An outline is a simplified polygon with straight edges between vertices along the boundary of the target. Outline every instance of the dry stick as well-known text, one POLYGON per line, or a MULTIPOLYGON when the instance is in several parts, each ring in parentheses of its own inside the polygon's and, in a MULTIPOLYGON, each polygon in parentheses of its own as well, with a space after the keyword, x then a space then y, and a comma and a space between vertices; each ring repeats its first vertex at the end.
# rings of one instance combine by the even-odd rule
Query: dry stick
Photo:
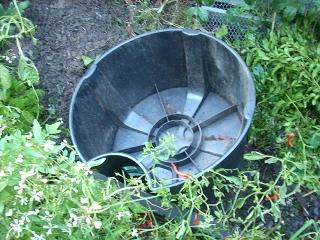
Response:
MULTIPOLYGON (((271 34, 273 32, 276 20, 276 16, 277 14, 275 11, 273 14, 273 19, 271 29, 271 34)), ((269 42, 270 44, 271 41, 271 36, 269 42)))
POLYGON ((277 13, 275 12, 274 11, 272 24, 271 31, 273 31, 274 29, 276 18, 277 13))

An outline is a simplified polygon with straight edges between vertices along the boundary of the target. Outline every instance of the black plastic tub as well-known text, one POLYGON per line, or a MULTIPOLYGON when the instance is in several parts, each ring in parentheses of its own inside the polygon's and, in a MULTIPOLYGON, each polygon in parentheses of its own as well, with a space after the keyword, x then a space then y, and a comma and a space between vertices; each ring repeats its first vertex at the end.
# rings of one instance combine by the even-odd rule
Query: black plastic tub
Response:
POLYGON ((208 34, 198 31, 186 29, 166 29, 143 34, 124 42, 108 51, 90 67, 79 83, 72 99, 70 113, 70 126, 71 136, 81 159, 85 162, 107 155, 106 162, 97 169, 107 176, 128 166, 135 166, 148 174, 147 180, 150 181, 150 188, 158 188, 158 185, 151 184, 151 180, 167 179, 165 187, 173 187, 181 184, 187 179, 175 172, 171 163, 181 172, 196 176, 200 176, 210 169, 219 166, 236 169, 242 162, 246 137, 254 112, 255 104, 255 88, 249 69, 239 55, 224 42, 208 34), (156 146, 159 142, 159 137, 164 137, 167 133, 174 134, 177 139, 176 145, 178 152, 174 157, 156 164, 151 158, 139 159, 144 143, 151 141, 156 146))

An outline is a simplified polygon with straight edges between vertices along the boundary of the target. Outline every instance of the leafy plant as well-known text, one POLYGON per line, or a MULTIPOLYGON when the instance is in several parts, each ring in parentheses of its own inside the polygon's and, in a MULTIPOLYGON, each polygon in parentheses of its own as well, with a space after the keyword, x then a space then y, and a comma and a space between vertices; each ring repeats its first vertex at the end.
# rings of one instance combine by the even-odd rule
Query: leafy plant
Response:
POLYGON ((25 130, 29 129, 32 124, 33 120, 39 118, 39 114, 42 108, 39 104, 39 99, 45 92, 36 89, 33 87, 39 83, 39 74, 32 60, 24 56, 19 40, 24 37, 31 37, 34 43, 36 43, 36 39, 34 38, 35 28, 31 21, 21 16, 21 12, 28 6, 29 2, 27 1, 19 3, 17 1, 13 1, 5 12, 1 4, 0 6, 0 22, 1 26, 0 35, 0 46, 7 44, 10 39, 14 39, 16 41, 20 56, 16 67, 9 67, 2 63, 0 63, 0 114, 15 119, 12 125, 25 130))
MULTIPOLYGON (((4 63, 0 64, 1 95, 0 119, 0 239, 7 239, 152 239, 213 239, 217 238, 234 239, 283 239, 284 235, 282 228, 284 227, 282 207, 290 204, 290 197, 295 196, 303 187, 309 191, 305 194, 320 194, 319 181, 319 164, 318 157, 320 153, 319 108, 319 81, 318 72, 320 48, 316 38, 317 20, 311 10, 284 10, 290 7, 288 0, 280 9, 290 16, 282 19, 290 20, 294 13, 295 25, 282 23, 278 25, 274 23, 268 36, 262 40, 252 33, 247 34, 247 40, 236 46, 252 70, 257 88, 258 104, 250 138, 257 148, 263 149, 275 143, 278 151, 273 155, 254 152, 244 155, 248 163, 259 163, 264 166, 274 166, 278 171, 266 181, 262 181, 261 173, 257 170, 240 170, 212 169, 199 178, 190 175, 176 195, 167 188, 161 188, 146 197, 142 193, 147 187, 140 178, 123 179, 123 186, 114 178, 110 177, 103 181, 94 178, 92 168, 102 163, 104 159, 88 163, 77 162, 76 151, 65 141, 57 143, 57 136, 60 132, 60 122, 43 126, 36 120, 40 109, 38 97, 40 93, 34 86, 39 82, 38 72, 32 61, 24 56, 19 41, 20 37, 29 36, 33 37, 33 28, 27 20, 22 19, 21 14, 24 6, 14 1, 7 10, 5 18, 0 18, 8 31, 0 43, 7 44, 10 39, 16 40, 20 56, 16 67, 10 67, 4 63), (170 210, 174 203, 181 210, 185 210, 186 214, 179 219, 159 219, 149 207, 139 203, 161 198, 160 208, 170 210), (268 221, 276 223, 270 228, 265 228, 268 221), (8 18, 9 13, 13 15, 12 26, 8 18), (23 125, 23 120, 33 124, 23 125), (306 28, 310 31, 301 31, 306 28)), ((155 146, 151 143, 146 143, 142 157, 151 157, 155 163, 166 160, 175 153, 174 136, 169 134, 160 140, 160 146, 155 146)), ((319 220, 307 220, 299 230, 291 235, 290 239, 301 237, 319 238, 319 220)), ((166 6, 161 6, 156 10, 162 13, 166 6)), ((0 6, 0 17, 6 12, 0 6)))
POLYGON ((197 20, 201 23, 205 23, 208 21, 208 17, 209 15, 208 10, 207 10, 201 7, 204 6, 212 6, 214 2, 214 0, 195 0, 195 1, 198 5, 199 6, 192 7, 187 10, 187 22, 191 22, 192 17, 195 16, 197 20))
POLYGON ((255 119, 259 119, 260 124, 254 124, 254 128, 252 132, 254 136, 252 140, 256 142, 260 137, 259 133, 265 132, 269 134, 268 142, 273 142, 284 127, 290 131, 296 127, 305 129, 304 133, 306 138, 310 138, 314 131, 319 131, 319 121, 314 116, 319 115, 320 111, 319 101, 320 95, 319 75, 320 67, 319 68, 320 45, 316 39, 315 34, 304 31, 306 24, 312 28, 314 18, 304 18, 302 19, 297 19, 295 25, 283 24, 269 33, 269 36, 265 38, 261 41, 251 33, 247 34, 243 49, 240 50, 245 56, 246 63, 252 68, 257 90, 257 96, 258 104, 255 119), (264 122, 260 121, 264 118, 264 122))

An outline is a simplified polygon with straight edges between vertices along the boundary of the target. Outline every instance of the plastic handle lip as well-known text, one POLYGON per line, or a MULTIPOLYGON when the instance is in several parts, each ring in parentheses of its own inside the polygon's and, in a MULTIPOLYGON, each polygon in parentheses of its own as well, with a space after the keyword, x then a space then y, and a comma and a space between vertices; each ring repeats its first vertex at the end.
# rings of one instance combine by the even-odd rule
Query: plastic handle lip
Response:
POLYGON ((189 36, 193 36, 198 35, 201 33, 199 30, 187 29, 182 29, 182 32, 187 35, 189 36))

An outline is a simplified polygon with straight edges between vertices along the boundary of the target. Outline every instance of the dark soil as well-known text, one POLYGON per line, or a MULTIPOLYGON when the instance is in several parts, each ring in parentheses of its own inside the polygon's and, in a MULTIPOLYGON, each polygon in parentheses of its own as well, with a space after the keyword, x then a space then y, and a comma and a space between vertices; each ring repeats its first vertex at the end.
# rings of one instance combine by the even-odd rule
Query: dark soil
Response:
MULTIPOLYGON (((40 101, 45 108, 44 116, 52 115, 51 119, 62 118, 67 129, 68 125, 68 118, 70 102, 74 91, 77 84, 85 72, 86 68, 81 58, 84 55, 94 58, 120 43, 129 38, 127 26, 124 22, 130 22, 132 19, 132 15, 127 4, 121 0, 118 2, 110 0, 57 0, 53 1, 45 0, 33 0, 25 11, 24 16, 32 21, 37 27, 35 37, 39 40, 36 46, 32 44, 30 40, 25 40, 22 44, 23 49, 28 57, 32 59, 37 67, 41 78, 41 82, 39 88, 45 90, 46 94, 40 101)), ((284 217, 282 227, 287 239, 291 233, 295 232, 309 219, 319 220, 320 214, 320 201, 317 195, 311 194, 304 197, 303 195, 307 193, 307 189, 301 189, 302 192, 292 196, 291 203, 281 209, 284 217)), ((254 164, 249 167, 261 169, 261 181, 267 182, 272 179, 278 172, 276 165, 267 167, 264 165, 254 164)), ((269 229, 275 227, 275 223, 270 219, 266 219, 265 227, 269 229)), ((250 204, 249 202, 239 214, 246 218, 250 204)), ((266 202, 266 205, 271 203, 266 202)))
POLYGON ((37 45, 27 44, 22 45, 28 57, 33 60, 39 71, 41 82, 39 87, 45 91, 46 95, 42 100, 42 104, 46 110, 45 115, 54 114, 53 118, 62 118, 67 128, 68 122, 69 107, 75 87, 84 73, 86 69, 81 57, 84 55, 95 59, 97 55, 101 54, 128 38, 127 30, 125 25, 118 25, 119 19, 123 21, 130 21, 130 12, 128 6, 123 1, 119 2, 106 0, 102 1, 94 0, 58 0, 54 1, 40 0, 33 0, 25 11, 24 16, 32 21, 37 27, 35 36, 38 40, 37 45))

